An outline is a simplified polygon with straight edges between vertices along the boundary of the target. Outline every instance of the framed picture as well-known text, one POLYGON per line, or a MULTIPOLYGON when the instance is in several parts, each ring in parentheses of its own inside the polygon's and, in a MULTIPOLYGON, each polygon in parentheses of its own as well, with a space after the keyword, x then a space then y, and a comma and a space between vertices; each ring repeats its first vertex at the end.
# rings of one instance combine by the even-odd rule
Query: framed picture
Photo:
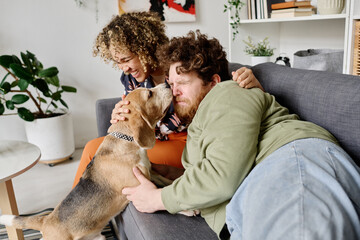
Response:
POLYGON ((158 12, 162 20, 166 22, 191 22, 196 20, 195 15, 195 0, 134 0, 118 0, 119 14, 126 12, 139 11, 151 11, 158 12))

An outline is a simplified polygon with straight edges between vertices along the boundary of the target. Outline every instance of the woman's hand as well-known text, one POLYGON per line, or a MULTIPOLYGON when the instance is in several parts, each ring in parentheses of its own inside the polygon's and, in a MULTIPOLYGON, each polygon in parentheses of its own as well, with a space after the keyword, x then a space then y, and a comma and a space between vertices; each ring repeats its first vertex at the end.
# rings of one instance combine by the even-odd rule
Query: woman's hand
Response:
POLYGON ((159 210, 166 210, 161 198, 161 190, 163 189, 158 189, 154 184, 145 177, 137 167, 133 167, 133 173, 140 183, 141 184, 135 187, 125 187, 122 192, 128 200, 132 202, 135 207, 138 211, 147 213, 151 213, 155 212, 159 210))
POLYGON ((243 67, 233 72, 232 71, 232 76, 233 80, 237 82, 239 85, 239 86, 247 89, 250 88, 259 88, 263 91, 264 91, 263 87, 254 75, 251 69, 244 67, 243 67))
MULTIPOLYGON (((129 113, 130 111, 129 109, 125 108, 122 107, 125 105, 127 105, 131 102, 124 100, 122 100, 116 104, 112 112, 111 117, 110 123, 113 124, 114 124, 121 120, 122 121, 126 120, 126 117, 120 114, 125 113, 129 113)), ((125 97, 125 95, 123 95, 122 99, 126 98, 125 97)))

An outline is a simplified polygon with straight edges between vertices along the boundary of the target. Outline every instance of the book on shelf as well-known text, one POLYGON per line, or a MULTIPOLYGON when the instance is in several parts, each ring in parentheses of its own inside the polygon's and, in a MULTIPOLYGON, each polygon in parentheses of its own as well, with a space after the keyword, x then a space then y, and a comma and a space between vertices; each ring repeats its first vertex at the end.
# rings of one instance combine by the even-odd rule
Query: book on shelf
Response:
POLYGON ((283 18, 302 17, 303 16, 310 16, 314 14, 315 13, 311 10, 312 11, 291 11, 277 12, 273 12, 271 13, 271 17, 272 19, 283 18))
POLYGON ((292 1, 290 2, 286 2, 271 4, 271 9, 280 9, 296 7, 312 7, 311 5, 311 1, 304 1, 300 2, 296 1, 292 1))
POLYGON ((312 12, 312 9, 314 8, 309 7, 311 8, 290 8, 282 9, 272 10, 272 14, 277 13, 286 13, 291 12, 289 13, 296 12, 312 12))

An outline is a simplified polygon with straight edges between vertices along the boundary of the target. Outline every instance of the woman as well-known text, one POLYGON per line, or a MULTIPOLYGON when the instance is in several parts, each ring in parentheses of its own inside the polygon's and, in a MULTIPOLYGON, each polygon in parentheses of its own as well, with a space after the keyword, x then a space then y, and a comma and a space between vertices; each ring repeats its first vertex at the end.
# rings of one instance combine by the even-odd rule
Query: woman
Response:
MULTIPOLYGON (((161 46, 168 43, 169 40, 165 33, 165 26, 155 13, 145 12, 133 12, 113 17, 109 24, 100 32, 96 39, 93 52, 95 56, 100 56, 107 63, 113 62, 114 67, 122 70, 121 81, 125 88, 125 96, 131 91, 139 87, 153 88, 157 85, 165 82, 165 73, 160 65, 156 55, 156 50, 161 46)), ((158 124, 156 128, 156 142, 155 147, 147 151, 150 162, 154 164, 162 164, 182 168, 181 159, 182 152, 186 142, 186 126, 182 124, 174 113, 173 105, 171 106, 167 114, 158 124)), ((73 187, 77 184, 88 164, 92 159, 95 154, 97 149, 105 137, 101 137, 89 141, 84 148, 80 163, 76 175, 73 187)), ((249 68, 241 68, 233 73, 233 79, 238 82, 241 87, 249 88, 254 87, 262 88, 262 87, 249 68)), ((113 124, 120 120, 125 120, 121 113, 129 111, 122 106, 130 103, 126 101, 120 101, 113 110, 111 122, 113 124)))

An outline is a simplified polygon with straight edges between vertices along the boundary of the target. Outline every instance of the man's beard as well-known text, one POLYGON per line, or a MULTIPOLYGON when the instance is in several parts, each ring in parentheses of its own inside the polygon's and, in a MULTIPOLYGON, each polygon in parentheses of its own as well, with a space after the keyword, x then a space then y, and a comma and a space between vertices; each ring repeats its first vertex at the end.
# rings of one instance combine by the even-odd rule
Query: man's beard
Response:
POLYGON ((202 90, 199 94, 196 99, 195 98, 193 102, 191 105, 191 101, 189 99, 185 99, 180 97, 174 97, 174 102, 179 101, 179 100, 189 105, 184 106, 177 104, 174 105, 174 107, 175 113, 180 120, 182 124, 186 124, 187 125, 191 123, 197 111, 199 105, 208 92, 207 90, 202 90))

